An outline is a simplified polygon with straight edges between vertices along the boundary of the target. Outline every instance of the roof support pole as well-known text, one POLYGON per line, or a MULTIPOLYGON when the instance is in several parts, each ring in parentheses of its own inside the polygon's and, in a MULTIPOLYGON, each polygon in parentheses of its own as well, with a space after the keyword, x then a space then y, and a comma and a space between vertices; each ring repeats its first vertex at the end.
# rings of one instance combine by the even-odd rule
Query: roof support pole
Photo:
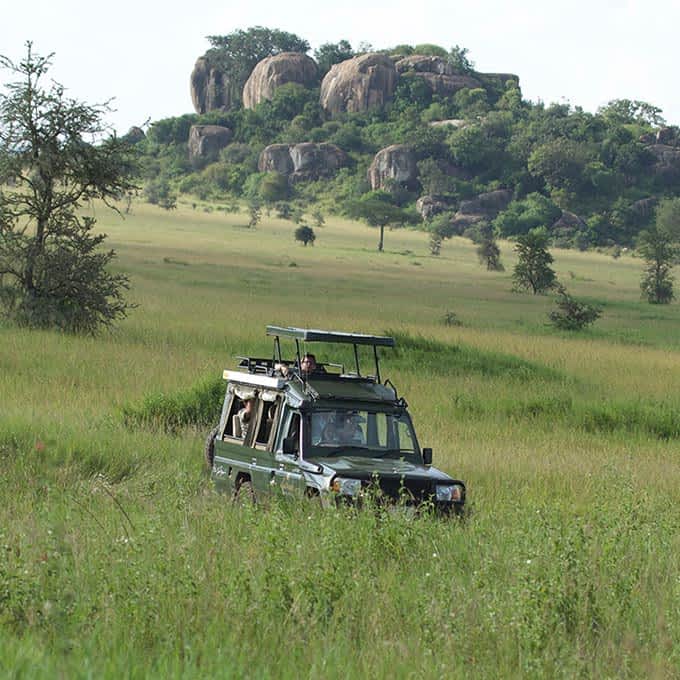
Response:
POLYGON ((376 377, 377 382, 380 383, 381 381, 379 366, 379 360, 377 346, 373 344, 373 350, 375 363, 376 377))
POLYGON ((357 376, 360 376, 360 370, 358 353, 358 349, 357 344, 353 344, 354 354, 355 360, 356 372, 357 376))

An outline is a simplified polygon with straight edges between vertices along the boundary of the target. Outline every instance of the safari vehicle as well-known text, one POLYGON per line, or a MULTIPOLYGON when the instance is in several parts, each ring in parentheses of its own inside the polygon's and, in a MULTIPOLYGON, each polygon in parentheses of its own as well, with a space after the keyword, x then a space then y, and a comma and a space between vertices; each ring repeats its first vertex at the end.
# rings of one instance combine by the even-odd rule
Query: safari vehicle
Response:
POLYGON ((325 505, 344 502, 361 503, 368 495, 382 502, 396 502, 411 506, 429 506, 445 512, 461 513, 465 502, 466 485, 432 466, 432 449, 420 447, 404 399, 389 380, 381 381, 378 348, 396 346, 392 337, 285 327, 267 326, 266 333, 274 338, 273 358, 239 357, 238 370, 225 370, 226 392, 219 424, 209 435, 205 450, 206 460, 217 489, 239 498, 257 499, 273 493, 295 496, 318 496, 325 505), (353 345, 354 370, 348 372, 341 363, 317 365, 314 371, 305 373, 301 345, 313 342, 341 343, 353 345), (375 375, 365 375, 360 372, 359 346, 372 347, 375 375), (287 361, 281 355, 282 338, 295 341, 295 358, 287 361))

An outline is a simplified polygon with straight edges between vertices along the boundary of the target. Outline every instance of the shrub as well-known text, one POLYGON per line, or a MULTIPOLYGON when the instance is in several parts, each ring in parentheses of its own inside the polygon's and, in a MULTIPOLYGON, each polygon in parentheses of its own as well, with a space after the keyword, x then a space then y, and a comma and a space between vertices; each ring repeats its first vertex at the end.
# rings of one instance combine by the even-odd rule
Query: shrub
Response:
POLYGON ((577 301, 571 296, 563 285, 558 285, 557 289, 558 295, 556 302, 556 309, 552 311, 548 314, 551 323, 557 328, 561 330, 580 330, 593 323, 601 316, 602 311, 598 307, 577 301))
POLYGON ((310 242, 313 246, 316 236, 313 229, 306 225, 301 225, 295 230, 294 235, 295 240, 301 242, 306 247, 310 242))

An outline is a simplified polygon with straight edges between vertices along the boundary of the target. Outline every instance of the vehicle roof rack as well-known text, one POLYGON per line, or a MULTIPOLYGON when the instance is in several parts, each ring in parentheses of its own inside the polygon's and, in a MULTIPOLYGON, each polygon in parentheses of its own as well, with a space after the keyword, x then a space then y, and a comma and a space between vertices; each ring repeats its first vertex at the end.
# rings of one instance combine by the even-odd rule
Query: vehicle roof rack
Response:
POLYGON ((345 344, 378 346, 395 347, 395 341, 393 337, 334 331, 328 331, 316 329, 310 329, 291 327, 283 327, 268 325, 266 328, 266 335, 272 336, 282 337, 312 342, 347 343, 345 344))
POLYGON ((364 334, 292 327, 284 327, 270 325, 266 326, 266 335, 274 337, 275 351, 274 357, 281 357, 280 337, 295 340, 297 365, 299 370, 301 361, 300 342, 318 342, 351 344, 353 346, 357 377, 362 377, 359 364, 358 345, 372 346, 375 365, 375 377, 377 382, 381 383, 379 366, 378 347, 395 347, 396 344, 394 338, 387 336, 380 336, 364 334))

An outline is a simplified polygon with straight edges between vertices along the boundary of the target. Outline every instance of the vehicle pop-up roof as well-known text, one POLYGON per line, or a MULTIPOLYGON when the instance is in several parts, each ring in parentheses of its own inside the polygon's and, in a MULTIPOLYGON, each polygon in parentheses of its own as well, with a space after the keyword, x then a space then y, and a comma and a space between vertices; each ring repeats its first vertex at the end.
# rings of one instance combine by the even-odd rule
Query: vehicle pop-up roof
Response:
POLYGON ((395 347, 395 341, 392 337, 324 330, 274 326, 268 325, 266 329, 266 334, 275 338, 275 356, 281 361, 280 337, 295 340, 297 365, 300 366, 301 356, 300 342, 319 342, 349 344, 353 345, 356 371, 356 376, 361 377, 358 349, 358 345, 372 346, 375 365, 375 379, 380 383, 379 357, 377 347, 395 347))

